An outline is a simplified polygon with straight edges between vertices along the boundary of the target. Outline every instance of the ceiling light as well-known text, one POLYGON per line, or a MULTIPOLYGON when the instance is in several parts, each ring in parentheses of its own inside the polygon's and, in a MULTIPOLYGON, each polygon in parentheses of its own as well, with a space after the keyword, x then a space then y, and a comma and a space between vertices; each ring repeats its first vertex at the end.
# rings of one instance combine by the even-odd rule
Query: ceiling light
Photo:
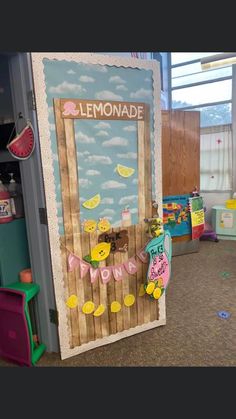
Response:
POLYGON ((215 68, 223 67, 231 65, 236 63, 236 53, 220 53, 222 54, 218 54, 207 57, 201 59, 201 66, 202 70, 209 70, 215 68))

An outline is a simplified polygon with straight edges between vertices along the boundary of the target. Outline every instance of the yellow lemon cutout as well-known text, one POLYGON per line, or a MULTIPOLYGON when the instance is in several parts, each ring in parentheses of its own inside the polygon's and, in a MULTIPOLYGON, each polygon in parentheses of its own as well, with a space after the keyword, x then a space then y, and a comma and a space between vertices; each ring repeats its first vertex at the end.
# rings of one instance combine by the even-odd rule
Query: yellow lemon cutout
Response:
POLYGON ((67 299, 66 304, 69 308, 73 308, 77 307, 78 303, 78 299, 76 295, 72 295, 67 299))
POLYGON ((102 242, 97 245, 91 250, 91 259, 98 262, 104 260, 109 256, 111 245, 111 243, 102 242))
POLYGON ((130 167, 124 166, 120 164, 117 164, 117 165, 116 169, 119 175, 123 177, 129 177, 133 175, 135 171, 136 170, 130 167))
POLYGON ((86 314, 90 314, 94 311, 95 307, 94 303, 91 301, 89 301, 85 303, 84 304, 82 308, 83 313, 86 314))
POLYGON ((134 295, 130 294, 129 294, 125 296, 124 301, 125 306, 129 307, 133 305, 135 301, 135 299, 134 295))
POLYGON ((146 293, 150 295, 151 294, 152 294, 155 288, 155 284, 154 281, 152 281, 147 285, 146 292, 146 293))
POLYGON ((106 219, 101 219, 98 223, 98 227, 99 231, 104 232, 105 232, 109 230, 110 230, 111 226, 110 222, 106 219))
POLYGON ((90 233, 95 231, 97 226, 97 222, 94 220, 85 220, 83 224, 84 230, 86 232, 90 233))
POLYGON ((93 209, 97 207, 100 203, 101 199, 100 194, 97 194, 91 198, 90 199, 86 201, 82 204, 83 206, 84 207, 88 209, 93 209))
POLYGON ((116 313, 120 311, 121 309, 121 304, 117 301, 113 301, 111 304, 111 312, 116 313))
POLYGON ((156 299, 159 299, 161 295, 162 292, 160 288, 156 288, 153 293, 153 297, 156 299))
POLYGON ((100 304, 97 308, 95 312, 92 314, 97 317, 102 315, 103 314, 105 310, 105 306, 102 304, 100 304))
POLYGON ((141 284, 139 291, 139 295, 141 298, 144 294, 145 296, 146 290, 145 292, 144 284, 141 284))

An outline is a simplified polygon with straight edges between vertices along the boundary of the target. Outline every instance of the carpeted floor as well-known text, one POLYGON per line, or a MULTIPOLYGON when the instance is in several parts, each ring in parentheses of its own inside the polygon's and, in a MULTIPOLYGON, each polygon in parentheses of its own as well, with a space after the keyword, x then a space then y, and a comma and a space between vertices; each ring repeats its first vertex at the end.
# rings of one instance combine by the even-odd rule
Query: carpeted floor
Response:
MULTIPOLYGON (((61 362, 59 354, 44 354, 36 366, 69 366, 73 367, 80 366, 236 366, 236 241, 227 241, 223 240, 217 243, 211 242, 200 242, 200 252, 181 256, 177 256, 172 259, 172 275, 166 297, 167 321, 166 325, 121 340, 112 344, 100 347, 61 362), (227 319, 220 318, 217 314, 221 310, 230 312, 231 316, 227 319)), ((14 366, 1 360, 0 360, 0 366, 14 366)))

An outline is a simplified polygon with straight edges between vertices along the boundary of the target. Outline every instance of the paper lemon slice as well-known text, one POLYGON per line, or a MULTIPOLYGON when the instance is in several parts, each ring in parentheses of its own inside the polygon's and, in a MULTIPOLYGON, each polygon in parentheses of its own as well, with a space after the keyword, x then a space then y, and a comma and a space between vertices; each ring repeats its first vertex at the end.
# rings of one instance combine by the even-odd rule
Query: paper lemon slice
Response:
POLYGON ((100 194, 97 194, 91 198, 90 199, 86 201, 82 204, 83 206, 84 207, 88 209, 93 209, 97 207, 100 203, 101 199, 100 194))
POLYGON ((102 242, 97 245, 91 250, 91 259, 98 262, 104 260, 109 256, 111 245, 111 243, 102 242))
POLYGON ((82 308, 83 313, 86 314, 91 314, 94 310, 95 306, 93 302, 91 301, 89 301, 85 303, 84 304, 82 308))
POLYGON ((162 293, 161 288, 156 288, 153 293, 153 297, 156 299, 159 299, 162 293))
POLYGON ((117 301, 113 301, 111 304, 111 312, 116 313, 120 311, 121 309, 121 304, 117 301))
POLYGON ((105 306, 102 304, 100 304, 97 308, 95 312, 92 314, 97 317, 102 315, 103 314, 105 310, 105 306))
POLYGON ((144 287, 144 284, 141 284, 139 291, 139 295, 141 298, 144 294, 145 296, 146 291, 144 287))
POLYGON ((125 296, 124 301, 125 306, 129 307, 133 305, 135 301, 135 299, 134 295, 130 294, 129 294, 125 296))
POLYGON ((117 165, 116 169, 119 175, 123 177, 129 177, 133 175, 135 171, 136 170, 130 167, 125 166, 118 164, 117 165))
POLYGON ((76 295, 72 295, 67 299, 66 304, 69 308, 73 308, 77 307, 78 303, 78 299, 76 295))
POLYGON ((150 295, 151 294, 152 294, 155 288, 155 283, 153 280, 151 283, 150 281, 146 288, 146 293, 150 295))

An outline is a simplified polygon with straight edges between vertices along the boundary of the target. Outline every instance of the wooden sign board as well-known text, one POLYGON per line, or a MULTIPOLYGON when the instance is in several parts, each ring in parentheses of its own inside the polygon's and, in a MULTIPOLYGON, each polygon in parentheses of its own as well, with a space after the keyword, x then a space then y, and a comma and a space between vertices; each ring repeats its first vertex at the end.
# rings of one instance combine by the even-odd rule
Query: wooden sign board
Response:
POLYGON ((102 242, 111 243, 111 248, 110 252, 113 253, 120 252, 124 253, 128 251, 128 231, 126 230, 121 230, 118 232, 108 233, 104 233, 99 236, 98 238, 98 242, 102 242))
POLYGON ((152 199, 158 203, 158 215, 162 216, 160 78, 159 62, 121 58, 90 54, 66 53, 31 53, 32 61, 46 201, 53 276, 57 308, 59 316, 59 338, 61 355, 63 359, 151 328, 165 324, 165 294, 158 300, 154 301, 139 295, 140 288, 146 280, 148 265, 144 257, 139 258, 148 240, 144 219, 152 217, 152 199), (90 254, 101 238, 101 232, 97 229, 90 233, 83 231, 83 221, 88 219, 96 221, 104 217, 110 222, 111 229, 104 234, 105 242, 116 237, 116 246, 123 235, 122 231, 127 231, 127 238, 123 242, 129 246, 126 252, 111 252, 107 258, 98 263, 102 279, 95 270, 84 264, 83 258, 90 254), (71 254, 78 257, 80 267, 68 270, 68 258, 71 254), (115 275, 123 266, 128 267, 122 278, 115 275), (116 170, 122 165, 123 173, 116 170))

